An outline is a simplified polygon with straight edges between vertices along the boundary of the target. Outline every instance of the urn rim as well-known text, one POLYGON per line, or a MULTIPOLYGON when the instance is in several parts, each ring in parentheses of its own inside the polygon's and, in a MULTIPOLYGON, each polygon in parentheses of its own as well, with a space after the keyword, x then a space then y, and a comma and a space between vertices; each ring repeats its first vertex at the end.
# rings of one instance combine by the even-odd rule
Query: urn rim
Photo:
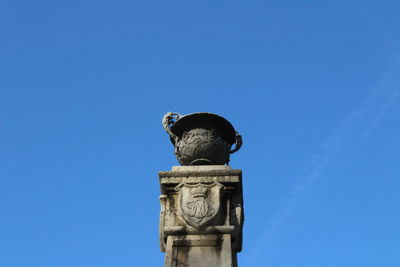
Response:
MULTIPOLYGON (((236 144, 236 132, 234 128, 230 122, 223 117, 213 113, 203 112, 196 112, 179 117, 179 119, 175 121, 173 125, 169 126, 172 133, 180 138, 183 134, 186 131, 198 128, 210 129, 209 130, 213 129, 217 132, 220 137, 230 145, 236 144)), ((171 142, 175 143, 174 141, 171 137, 171 142)))

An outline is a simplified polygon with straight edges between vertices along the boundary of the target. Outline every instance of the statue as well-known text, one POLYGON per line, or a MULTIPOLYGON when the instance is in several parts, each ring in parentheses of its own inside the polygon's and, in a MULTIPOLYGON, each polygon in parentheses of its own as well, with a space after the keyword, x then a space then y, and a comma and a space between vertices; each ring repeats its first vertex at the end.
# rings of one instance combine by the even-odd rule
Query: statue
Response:
POLYGON ((239 150, 242 144, 242 140, 241 136, 226 119, 218 115, 210 113, 194 113, 183 116, 177 113, 168 112, 164 117, 162 121, 164 128, 169 135, 171 141, 174 146, 174 152, 178 161, 182 165, 222 165, 229 164, 231 154, 239 150), (232 149, 233 144, 236 146, 232 149))
POLYGON ((164 267, 177 267, 181 266, 196 267, 202 266, 237 267, 237 254, 242 248, 242 232, 244 219, 242 185, 242 171, 238 169, 233 169, 229 166, 230 154, 239 150, 242 144, 241 136, 226 119, 218 115, 210 113, 194 113, 183 116, 177 113, 168 112, 163 118, 162 123, 174 147, 174 152, 178 161, 182 166, 173 166, 171 171, 159 171, 160 190, 161 188, 160 202, 161 206, 159 228, 160 245, 161 251, 166 252, 164 267))

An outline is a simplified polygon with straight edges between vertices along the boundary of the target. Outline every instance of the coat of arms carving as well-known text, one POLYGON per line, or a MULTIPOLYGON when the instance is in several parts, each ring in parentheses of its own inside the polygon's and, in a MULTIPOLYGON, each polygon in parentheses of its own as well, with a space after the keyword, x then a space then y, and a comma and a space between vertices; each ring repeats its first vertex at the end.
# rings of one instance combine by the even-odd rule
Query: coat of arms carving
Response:
POLYGON ((223 187, 220 183, 215 182, 211 184, 204 184, 200 183, 196 184, 190 184, 182 183, 176 187, 179 189, 179 211, 180 215, 185 221, 189 225, 199 229, 204 227, 210 224, 218 218, 220 213, 221 192, 223 187))

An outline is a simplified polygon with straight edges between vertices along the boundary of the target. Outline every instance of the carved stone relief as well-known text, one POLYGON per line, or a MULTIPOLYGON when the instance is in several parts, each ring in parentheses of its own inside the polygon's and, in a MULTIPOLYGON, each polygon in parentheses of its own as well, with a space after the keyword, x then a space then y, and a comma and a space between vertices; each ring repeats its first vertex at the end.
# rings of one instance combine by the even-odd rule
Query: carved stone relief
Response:
POLYGON ((221 212, 221 200, 223 184, 215 182, 212 184, 204 184, 200 183, 192 185, 191 184, 183 183, 177 186, 179 193, 179 214, 185 221, 189 225, 199 229, 211 224, 218 219, 221 212))

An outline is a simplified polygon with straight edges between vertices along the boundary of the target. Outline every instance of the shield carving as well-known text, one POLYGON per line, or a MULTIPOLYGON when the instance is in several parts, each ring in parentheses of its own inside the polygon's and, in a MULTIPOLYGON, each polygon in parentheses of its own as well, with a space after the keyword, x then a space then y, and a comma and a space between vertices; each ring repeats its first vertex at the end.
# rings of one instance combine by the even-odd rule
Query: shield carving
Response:
POLYGON ((221 193, 223 185, 219 183, 215 182, 211 184, 204 184, 200 183, 196 184, 190 184, 182 183, 176 187, 179 189, 179 212, 181 216, 186 222, 187 224, 192 226, 198 229, 202 228, 212 223, 216 219, 217 219, 220 212, 221 193))

